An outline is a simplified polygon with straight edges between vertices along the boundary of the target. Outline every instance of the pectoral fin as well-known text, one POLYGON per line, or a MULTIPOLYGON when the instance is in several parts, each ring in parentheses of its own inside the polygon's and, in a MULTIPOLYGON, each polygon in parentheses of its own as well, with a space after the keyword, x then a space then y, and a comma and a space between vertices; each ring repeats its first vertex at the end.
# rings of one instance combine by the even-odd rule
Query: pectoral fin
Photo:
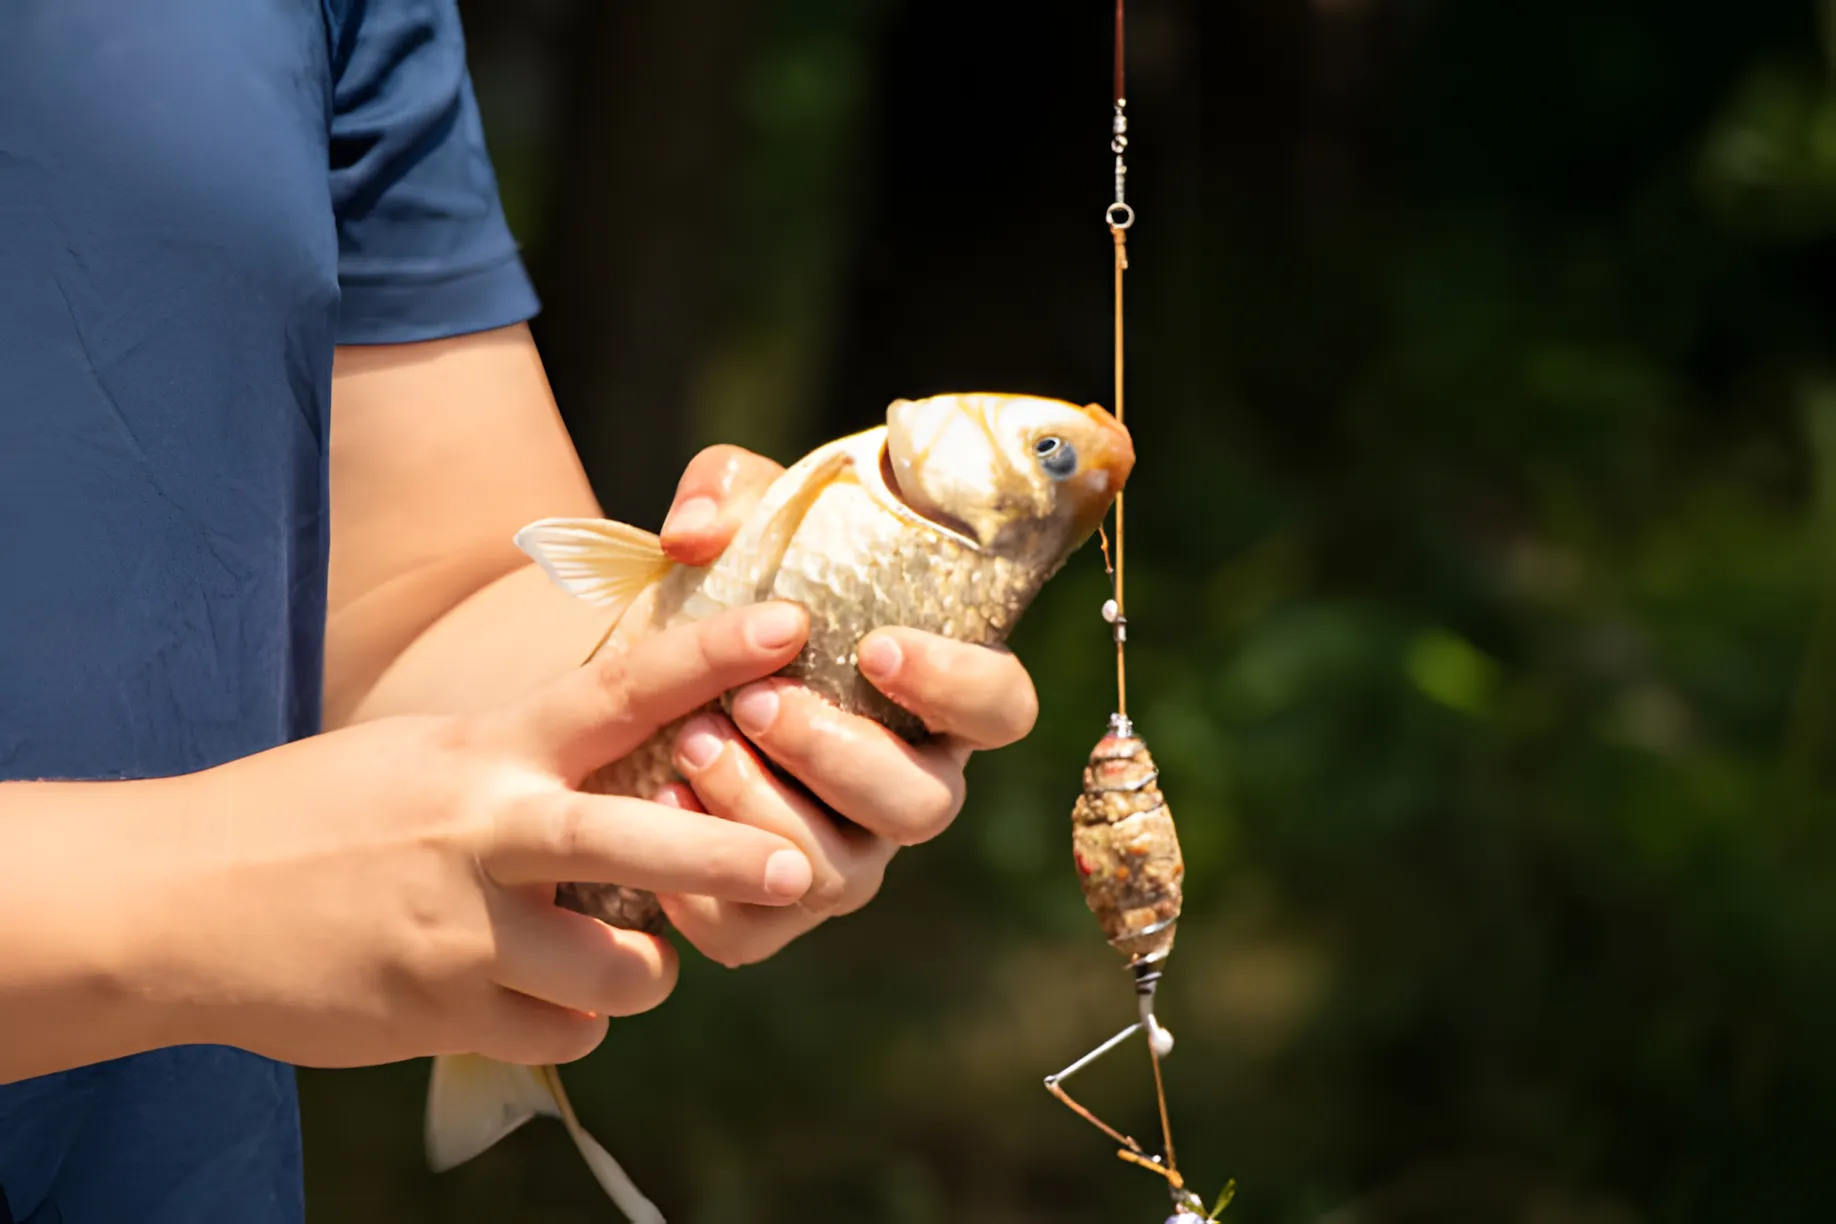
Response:
POLYGON ((620 612, 648 587, 668 574, 675 564, 664 555, 657 536, 637 528, 608 520, 555 518, 537 521, 518 531, 513 541, 536 562, 557 585, 582 600, 620 612))
POLYGON ((768 598, 792 537, 823 490, 852 464, 877 463, 884 426, 829 443, 805 456, 775 479, 714 566, 706 584, 691 595, 683 608, 690 618, 699 619, 768 598))
POLYGON ((435 1172, 447 1170, 480 1154, 534 1116, 554 1117, 561 1120, 600 1186, 633 1224, 666 1224, 661 1212, 638 1189, 614 1158, 582 1127, 566 1095, 555 1067, 523 1067, 472 1055, 448 1055, 435 1058, 427 1110, 425 1135, 428 1159, 435 1172))

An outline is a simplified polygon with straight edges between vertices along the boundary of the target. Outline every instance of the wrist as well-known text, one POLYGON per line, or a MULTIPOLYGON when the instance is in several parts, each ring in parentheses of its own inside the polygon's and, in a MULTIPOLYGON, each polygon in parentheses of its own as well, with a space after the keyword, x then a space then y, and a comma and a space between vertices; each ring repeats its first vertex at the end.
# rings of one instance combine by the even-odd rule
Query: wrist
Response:
POLYGON ((125 806, 135 827, 121 829, 119 844, 131 852, 118 857, 115 904, 106 907, 107 921, 97 943, 102 987, 132 1021, 143 1048, 188 1044, 238 1044, 237 999, 236 948, 240 928, 235 907, 236 847, 233 765, 148 783, 140 803, 125 806))
POLYGON ((188 1041, 187 1008, 156 984, 171 916, 153 883, 171 857, 148 844, 166 822, 164 809, 183 802, 183 780, 9 784, 0 798, 0 828, 7 851, 16 856, 0 897, 0 1081, 22 1078, 188 1041))

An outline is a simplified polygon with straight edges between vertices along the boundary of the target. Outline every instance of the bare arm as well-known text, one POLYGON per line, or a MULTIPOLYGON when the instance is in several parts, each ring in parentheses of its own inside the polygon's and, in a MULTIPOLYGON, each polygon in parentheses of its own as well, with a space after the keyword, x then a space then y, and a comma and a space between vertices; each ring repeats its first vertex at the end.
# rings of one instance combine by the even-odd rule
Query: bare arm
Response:
POLYGON ((129 986, 128 966, 146 957, 133 916, 146 913, 161 866, 162 843, 147 833, 162 828, 173 836, 166 846, 185 841, 184 823, 194 818, 181 783, 159 782, 0 784, 0 993, 0 1083, 46 1071, 98 1061, 181 1040, 188 1026, 181 1009, 168 1006, 129 986))
POLYGON ((181 1042, 227 1044, 307 1065, 352 1065, 464 1050, 527 1064, 570 1060, 602 1039, 607 1019, 656 1006, 673 988, 676 959, 667 941, 606 926, 552 905, 554 881, 587 880, 707 895, 765 910, 800 899, 812 880, 809 862, 789 840, 760 829, 634 800, 581 795, 575 788, 586 773, 727 688, 770 673, 794 656, 806 633, 801 611, 783 604, 747 609, 650 640, 613 666, 582 667, 520 700, 472 716, 391 718, 303 740, 187 777, 133 782, 0 784, 0 1083, 181 1042))
POLYGON ((339 349, 334 369, 331 456, 332 528, 325 693, 327 725, 334 727, 396 713, 454 712, 488 707, 578 666, 608 627, 603 614, 555 589, 512 543, 512 534, 532 520, 550 516, 595 516, 600 511, 555 407, 533 340, 522 326, 431 343, 339 349))

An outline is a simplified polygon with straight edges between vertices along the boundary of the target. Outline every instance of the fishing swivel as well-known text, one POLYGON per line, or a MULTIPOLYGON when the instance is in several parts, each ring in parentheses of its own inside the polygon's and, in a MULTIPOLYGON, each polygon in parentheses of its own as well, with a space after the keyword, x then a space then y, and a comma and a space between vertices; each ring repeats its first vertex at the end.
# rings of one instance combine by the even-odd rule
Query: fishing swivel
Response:
POLYGON ((1127 130, 1126 99, 1118 96, 1115 101, 1112 131, 1111 149, 1115 156, 1114 171, 1114 202, 1105 214, 1112 228, 1126 229, 1133 219, 1132 210, 1126 202, 1126 181, 1127 169, 1125 154, 1128 143, 1127 130))

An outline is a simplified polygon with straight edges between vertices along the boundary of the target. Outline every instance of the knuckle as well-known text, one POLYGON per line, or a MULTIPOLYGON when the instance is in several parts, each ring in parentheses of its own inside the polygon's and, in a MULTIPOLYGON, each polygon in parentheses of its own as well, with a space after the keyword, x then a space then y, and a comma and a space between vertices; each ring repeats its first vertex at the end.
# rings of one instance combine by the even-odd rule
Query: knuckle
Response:
POLYGON ((729 922, 723 924, 705 938, 700 946, 704 955, 725 968, 736 969, 763 961, 777 950, 755 930, 739 930, 737 923, 729 922))
POLYGON ((540 805, 542 813, 538 820, 540 845, 546 854, 558 860, 571 860, 581 856, 586 849, 590 838, 590 822, 585 803, 576 793, 569 792, 560 796, 547 797, 540 805))
POLYGON ((540 840, 546 830, 548 796, 527 792, 502 798, 482 799, 471 806, 474 836, 484 858, 493 859, 500 854, 517 852, 528 848, 531 840, 540 840))
POLYGON ((815 872, 811 886, 798 903, 804 910, 817 915, 824 915, 836 912, 848 901, 853 885, 849 874, 832 869, 826 870, 819 869, 815 872))
POLYGON ((820 922, 821 918, 783 910, 762 910, 722 903, 712 914, 709 921, 695 924, 694 945, 704 957, 728 969, 736 969, 767 960, 804 930, 820 922))
POLYGON ((415 720, 417 730, 424 739, 425 746, 438 758, 461 758, 474 755, 494 737, 487 719, 476 716, 454 717, 439 717, 415 720))
POLYGON ((779 686, 781 711, 766 735, 774 760, 795 774, 814 773, 828 777, 846 772, 872 743, 861 732, 874 730, 859 716, 845 713, 824 698, 799 685, 779 686))
POLYGON ((483 1031, 476 1039, 463 1042, 463 1046, 510 1063, 529 1066, 576 1061, 595 1049, 608 1028, 603 1020, 559 1008, 535 998, 499 988, 480 1009, 476 1019, 483 1031))
POLYGON ((887 865, 887 857, 882 856, 864 864, 851 874, 847 891, 837 906, 831 912, 835 917, 854 913, 867 905, 883 887, 887 865))
POLYGON ((1005 718, 999 729, 1005 743, 1015 742, 1026 737, 1036 725, 1039 713, 1039 702, 1036 689, 1028 676, 1006 694, 1007 699, 1003 706, 1005 718))
POLYGON ((564 1064, 578 1061, 594 1051, 602 1042, 609 1029, 609 1021, 603 1016, 592 1017, 583 1015, 562 1013, 555 1025, 552 1050, 546 1062, 554 1064, 564 1064))
POLYGON ((854 913, 876 897, 887 881, 887 869, 900 849, 897 842, 877 836, 857 853, 856 861, 848 874, 848 891, 841 901, 828 916, 835 918, 854 913))
POLYGON ((487 901, 481 907, 463 901, 455 905, 452 873, 433 863, 430 856, 421 856, 396 874, 390 965, 397 984, 425 1003, 433 1005, 457 985, 476 979, 495 963, 497 952, 487 901))
POLYGON ((612 709, 622 709, 627 702, 631 676, 631 655, 629 645, 620 641, 608 641, 587 667, 596 692, 612 709))
POLYGON ((718 707, 710 707, 707 729, 713 732, 717 746, 714 757, 700 765, 698 772, 680 771, 687 776, 697 797, 713 811, 719 811, 742 823, 753 823, 759 804, 763 768, 756 747, 719 713, 718 707))
POLYGON ((711 805, 743 815, 743 810, 749 806, 749 789, 742 784, 743 758, 748 756, 743 749, 737 749, 721 728, 717 728, 720 745, 716 756, 694 775, 692 790, 704 805, 711 805))
POLYGON ((663 1003, 673 992, 679 976, 678 960, 673 953, 662 947, 648 955, 634 949, 626 949, 604 968, 600 994, 602 1001, 599 1010, 608 1015, 627 1016, 651 1010, 663 1003))
POLYGON ((764 682, 767 670, 762 658, 778 648, 760 637, 761 619, 767 611, 762 604, 749 604, 700 622, 698 644, 702 664, 720 673, 728 687, 735 688, 750 683, 764 682))
POLYGON ((574 1062, 593 1052, 605 1037, 609 1027, 604 1017, 592 1017, 548 1006, 540 1030, 534 1042, 542 1055, 538 1063, 563 1064, 574 1062))
POLYGON ((427 932, 421 942, 422 946, 414 960, 422 981, 437 988, 486 976, 496 967, 500 956, 497 942, 488 926, 481 923, 459 927, 449 924, 436 931, 427 932))
POLYGON ((932 778, 929 785, 913 797, 896 822, 897 835, 892 839, 904 846, 913 846, 932 840, 947 830, 961 810, 964 800, 964 787, 960 774, 952 774, 944 779, 932 778))

